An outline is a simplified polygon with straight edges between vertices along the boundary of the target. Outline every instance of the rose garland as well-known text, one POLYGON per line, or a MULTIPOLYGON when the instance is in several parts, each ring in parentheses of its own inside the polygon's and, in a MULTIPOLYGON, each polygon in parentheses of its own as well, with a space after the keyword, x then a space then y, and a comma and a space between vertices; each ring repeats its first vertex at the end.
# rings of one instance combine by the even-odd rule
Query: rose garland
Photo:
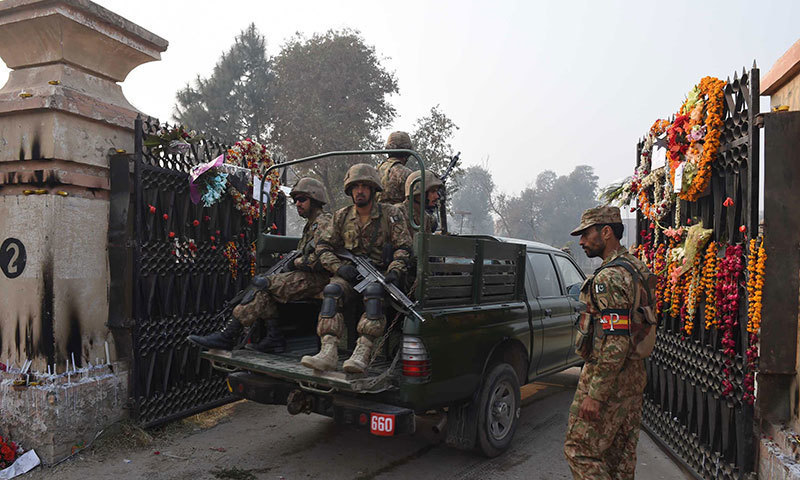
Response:
POLYGON ((721 316, 720 328, 723 332, 721 343, 723 347, 723 355, 728 357, 725 361, 725 367, 723 371, 725 378, 722 383, 723 390, 722 395, 727 396, 732 394, 734 387, 730 380, 736 343, 733 334, 733 330, 738 324, 737 316, 739 303, 738 280, 743 268, 741 245, 733 245, 727 247, 717 275, 718 279, 717 288, 717 300, 719 312, 721 316))
MULTIPOLYGON (((249 169, 257 177, 263 182, 270 182, 269 202, 273 204, 277 197, 280 185, 280 178, 277 170, 272 171, 266 176, 266 171, 274 164, 266 147, 248 138, 243 141, 236 142, 227 152, 225 162, 229 164, 249 169)), ((268 208, 268 203, 263 203, 261 210, 257 206, 257 202, 252 198, 253 183, 251 178, 248 182, 249 192, 242 193, 231 186, 230 191, 235 207, 247 217, 250 223, 268 208)))
POLYGON ((669 146, 668 155, 670 167, 670 177, 674 183, 675 171, 682 162, 686 162, 684 168, 684 183, 688 187, 678 192, 678 197, 687 201, 697 201, 708 187, 711 176, 712 165, 719 149, 723 123, 722 119, 725 81, 708 76, 703 78, 700 82, 690 93, 668 131, 669 146), (706 121, 701 126, 704 116, 706 121))
POLYGON ((658 247, 654 256, 653 269, 654 274, 657 275, 656 294, 656 310, 658 315, 662 314, 663 310, 668 282, 666 272, 667 267, 666 258, 667 255, 665 243, 658 246, 658 247))

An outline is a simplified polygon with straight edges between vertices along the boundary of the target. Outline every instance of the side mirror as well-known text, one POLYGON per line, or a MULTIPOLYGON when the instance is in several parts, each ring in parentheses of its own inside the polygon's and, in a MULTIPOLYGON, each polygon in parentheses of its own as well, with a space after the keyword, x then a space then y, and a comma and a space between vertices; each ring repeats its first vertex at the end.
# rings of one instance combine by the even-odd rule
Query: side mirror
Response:
POLYGON ((578 300, 580 295, 581 283, 577 283, 570 285, 567 289, 567 293, 568 295, 576 300, 578 300))

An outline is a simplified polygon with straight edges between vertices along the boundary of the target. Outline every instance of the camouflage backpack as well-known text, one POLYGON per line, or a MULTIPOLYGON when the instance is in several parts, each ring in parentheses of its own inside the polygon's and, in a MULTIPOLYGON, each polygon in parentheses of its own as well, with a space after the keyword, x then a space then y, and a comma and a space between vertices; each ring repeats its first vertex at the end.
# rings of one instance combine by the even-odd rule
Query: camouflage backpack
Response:
POLYGON ((658 320, 654 310, 654 301, 652 293, 657 277, 648 271, 645 277, 628 259, 618 257, 597 269, 595 275, 601 270, 610 267, 623 267, 631 276, 633 281, 634 295, 632 306, 629 313, 629 333, 631 340, 631 349, 627 357, 635 360, 647 358, 653 351, 656 340, 658 320))

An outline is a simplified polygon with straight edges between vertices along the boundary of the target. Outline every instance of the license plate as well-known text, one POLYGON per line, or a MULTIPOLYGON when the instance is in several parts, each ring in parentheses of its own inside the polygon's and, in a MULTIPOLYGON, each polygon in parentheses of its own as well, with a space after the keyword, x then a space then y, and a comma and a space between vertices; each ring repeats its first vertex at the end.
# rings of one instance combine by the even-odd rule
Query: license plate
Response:
POLYGON ((380 436, 391 436, 394 434, 395 424, 395 415, 389 414, 371 413, 370 430, 372 434, 380 436))

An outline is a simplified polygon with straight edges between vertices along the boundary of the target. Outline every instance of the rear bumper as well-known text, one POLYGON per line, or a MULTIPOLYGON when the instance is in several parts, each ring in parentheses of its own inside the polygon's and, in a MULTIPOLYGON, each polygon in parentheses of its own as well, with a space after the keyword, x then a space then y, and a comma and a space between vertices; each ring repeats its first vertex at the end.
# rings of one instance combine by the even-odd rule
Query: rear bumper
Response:
POLYGON ((394 417, 393 435, 398 435, 414 433, 416 425, 414 411, 407 408, 371 401, 355 396, 351 396, 334 393, 324 393, 304 390, 297 384, 247 372, 237 372, 229 375, 227 380, 230 391, 238 397, 265 404, 287 405, 290 413, 316 413, 330 417, 339 423, 370 431, 372 414, 389 415, 394 417))

